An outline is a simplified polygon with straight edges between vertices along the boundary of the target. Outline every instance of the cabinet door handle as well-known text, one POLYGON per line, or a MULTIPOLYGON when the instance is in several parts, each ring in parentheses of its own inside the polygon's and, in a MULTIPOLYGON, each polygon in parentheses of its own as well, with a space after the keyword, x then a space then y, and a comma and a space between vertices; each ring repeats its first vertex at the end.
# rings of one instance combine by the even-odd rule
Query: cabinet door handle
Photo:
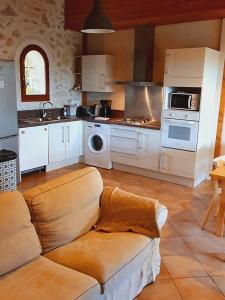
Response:
POLYGON ((62 143, 66 142, 65 141, 64 132, 64 126, 62 126, 62 143))
POLYGON ((25 131, 20 132, 23 134, 25 134, 25 131))
POLYGON ((168 74, 169 72, 169 60, 170 56, 171 55, 167 54, 166 59, 166 68, 165 73, 168 74))
POLYGON ((164 159, 166 155, 167 154, 163 153, 161 155, 161 170, 166 170, 164 166, 164 159))
POLYGON ((71 127, 67 126, 67 132, 68 142, 70 142, 70 128, 71 127))
POLYGON ((129 156, 133 157, 137 157, 137 154, 126 153, 118 151, 112 150, 110 151, 113 153, 115 153, 129 156))
POLYGON ((103 74, 101 74, 100 77, 99 81, 100 79, 100 89, 104 89, 105 87, 105 75, 103 74))
POLYGON ((47 128, 44 128, 44 131, 47 131, 47 128))

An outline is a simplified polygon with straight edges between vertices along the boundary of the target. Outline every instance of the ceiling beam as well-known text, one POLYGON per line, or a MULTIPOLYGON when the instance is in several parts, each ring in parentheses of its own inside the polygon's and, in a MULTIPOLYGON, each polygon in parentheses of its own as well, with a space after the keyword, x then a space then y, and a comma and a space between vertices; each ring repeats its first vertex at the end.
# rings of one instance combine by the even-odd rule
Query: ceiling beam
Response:
MULTIPOLYGON (((103 6, 106 13, 112 21, 115 29, 126 29, 145 24, 156 25, 169 24, 211 19, 221 18, 225 17, 225 0, 103 0, 103 6)), ((67 29, 79 31, 80 30, 85 19, 91 9, 93 4, 93 0, 65 0, 65 28, 67 29)))

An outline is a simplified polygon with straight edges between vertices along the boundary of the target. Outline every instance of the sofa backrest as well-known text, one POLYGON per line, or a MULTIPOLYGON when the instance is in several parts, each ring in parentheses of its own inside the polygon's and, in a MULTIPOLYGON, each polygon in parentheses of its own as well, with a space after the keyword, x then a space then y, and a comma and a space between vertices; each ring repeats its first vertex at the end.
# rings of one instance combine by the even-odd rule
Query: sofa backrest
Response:
POLYGON ((0 194, 0 276, 9 272, 34 259, 39 256, 41 252, 41 248, 39 240, 37 234, 33 225, 31 222, 31 217, 28 208, 22 195, 18 192, 9 192, 0 194))
POLYGON ((24 193, 24 196, 30 210, 32 221, 35 226, 37 232, 42 246, 43 253, 47 253, 51 250, 66 244, 89 231, 96 222, 99 214, 99 199, 103 189, 103 184, 101 176, 96 168, 89 167, 79 171, 75 171, 61 177, 59 177, 44 184, 36 187, 24 193))

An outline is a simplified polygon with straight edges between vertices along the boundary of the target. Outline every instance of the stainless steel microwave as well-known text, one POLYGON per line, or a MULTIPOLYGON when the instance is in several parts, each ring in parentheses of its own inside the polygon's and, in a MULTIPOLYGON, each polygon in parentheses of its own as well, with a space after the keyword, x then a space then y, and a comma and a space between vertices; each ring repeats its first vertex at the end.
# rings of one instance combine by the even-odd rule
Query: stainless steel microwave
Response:
POLYGON ((200 94, 195 94, 178 92, 176 93, 171 93, 169 96, 169 108, 171 109, 175 109, 188 110, 197 111, 199 110, 200 102, 200 94))

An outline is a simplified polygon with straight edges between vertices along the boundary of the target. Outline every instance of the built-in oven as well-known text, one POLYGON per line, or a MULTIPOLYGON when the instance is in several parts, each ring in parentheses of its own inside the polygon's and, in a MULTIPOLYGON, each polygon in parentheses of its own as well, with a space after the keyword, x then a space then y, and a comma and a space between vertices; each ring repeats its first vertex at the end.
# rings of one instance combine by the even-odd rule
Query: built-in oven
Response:
POLYGON ((162 147, 172 148, 177 149, 191 151, 196 151, 197 149, 198 136, 199 126, 199 121, 197 121, 194 115, 193 120, 187 119, 188 117, 185 119, 179 119, 180 116, 173 113, 172 112, 172 116, 175 118, 167 117, 168 118, 163 117, 162 124, 162 139, 161 141, 162 147))

